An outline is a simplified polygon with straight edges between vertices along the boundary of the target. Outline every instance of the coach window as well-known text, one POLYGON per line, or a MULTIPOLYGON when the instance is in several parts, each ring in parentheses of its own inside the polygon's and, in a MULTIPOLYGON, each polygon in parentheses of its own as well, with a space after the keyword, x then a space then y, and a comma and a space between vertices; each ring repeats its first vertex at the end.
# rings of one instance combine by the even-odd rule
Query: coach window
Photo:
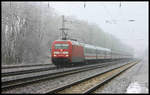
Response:
POLYGON ((89 48, 85 47, 85 52, 88 53, 88 49, 89 48))
POLYGON ((87 48, 87 53, 90 53, 89 48, 87 48))
POLYGON ((101 52, 99 49, 98 51, 99 55, 101 52))

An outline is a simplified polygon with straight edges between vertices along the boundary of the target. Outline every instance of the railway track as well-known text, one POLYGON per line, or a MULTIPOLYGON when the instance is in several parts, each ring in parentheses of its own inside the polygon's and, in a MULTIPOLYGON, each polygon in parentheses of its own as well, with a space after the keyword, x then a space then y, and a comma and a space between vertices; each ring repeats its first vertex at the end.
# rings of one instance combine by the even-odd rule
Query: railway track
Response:
POLYGON ((135 62, 130 62, 127 64, 122 65, 114 68, 112 68, 108 70, 106 70, 97 74, 96 74, 84 79, 78 80, 77 81, 70 84, 64 85, 60 87, 52 89, 51 90, 46 92, 47 93, 58 93, 62 94, 67 93, 81 93, 85 94, 88 93, 92 93, 98 88, 103 85, 107 82, 109 81, 121 73, 135 65, 135 64, 139 62, 137 61, 135 62))
MULTIPOLYGON (((43 64, 45 65, 40 64, 38 65, 31 65, 28 67, 27 65, 27 67, 23 65, 24 66, 17 66, 17 64, 14 68, 14 66, 9 66, 9 68, 2 69, 2 74, 1 72, 2 77, 12 76, 24 74, 32 73, 36 72, 40 72, 45 71, 58 69, 55 65, 51 64, 52 65, 48 64, 43 64)), ((87 63, 86 65, 88 65, 87 63)))
POLYGON ((27 64, 21 65, 23 64, 19 65, 2 65, 2 69, 6 69, 15 68, 28 67, 32 67, 35 66, 33 67, 38 66, 49 66, 54 64, 27 64))
MULTIPOLYGON (((31 64, 29 65, 16 65, 6 66, 2 66, 2 74, 1 72, 2 77, 13 76, 18 75, 31 73, 38 72, 46 71, 50 70, 59 69, 57 68, 56 67, 54 64, 31 64)), ((87 63, 86 65, 88 65, 87 63)))
MULTIPOLYGON (((45 71, 57 69, 56 68, 55 66, 46 66, 48 67, 45 67, 41 68, 43 67, 37 68, 33 67, 33 68, 25 70, 21 70, 13 71, 10 70, 10 72, 3 72, 3 69, 1 75, 3 76, 1 77, 11 76, 23 74, 25 74, 37 72, 45 71)), ((20 69, 19 66, 18 68, 20 69)), ((5 69, 5 71, 6 71, 6 70, 5 69)))
MULTIPOLYGON (((1 86, 2 91, 3 91, 14 88, 22 86, 29 84, 32 84, 37 82, 46 80, 51 79, 57 78, 60 77, 64 77, 64 76, 72 74, 86 71, 91 70, 98 68, 100 68, 106 66, 111 64, 109 63, 112 63, 112 62, 109 62, 107 63, 105 63, 91 66, 91 65, 86 66, 84 67, 80 67, 68 70, 60 71, 52 73, 50 73, 42 75, 35 76, 22 78, 13 80, 3 81, 2 79, 2 88, 1 86)), ((113 63, 116 64, 116 62, 113 62, 113 63)))

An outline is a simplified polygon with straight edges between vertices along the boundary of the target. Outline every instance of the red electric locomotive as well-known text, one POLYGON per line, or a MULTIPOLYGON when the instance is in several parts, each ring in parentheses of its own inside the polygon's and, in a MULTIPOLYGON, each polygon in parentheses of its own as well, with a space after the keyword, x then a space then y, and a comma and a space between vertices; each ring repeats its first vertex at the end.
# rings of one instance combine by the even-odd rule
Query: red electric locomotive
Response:
POLYGON ((57 40, 53 42, 52 45, 52 49, 51 53, 52 61, 56 66, 62 66, 69 65, 75 62, 84 62, 84 54, 83 49, 84 49, 82 44, 75 41, 67 40, 57 40))

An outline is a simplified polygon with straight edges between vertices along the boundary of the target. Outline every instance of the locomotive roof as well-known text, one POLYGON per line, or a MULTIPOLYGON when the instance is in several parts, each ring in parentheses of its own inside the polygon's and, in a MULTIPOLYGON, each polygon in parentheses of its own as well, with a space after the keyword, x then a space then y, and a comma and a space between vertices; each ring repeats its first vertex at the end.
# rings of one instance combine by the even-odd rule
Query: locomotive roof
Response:
POLYGON ((84 44, 77 41, 69 40, 55 40, 58 41, 71 41, 73 43, 71 44, 78 45, 82 45, 84 44))
POLYGON ((77 41, 67 40, 55 40, 58 41, 71 41, 73 43, 71 44, 77 45, 81 45, 87 48, 91 48, 101 50, 108 51, 112 51, 110 49, 101 47, 100 46, 96 46, 82 43, 77 41))

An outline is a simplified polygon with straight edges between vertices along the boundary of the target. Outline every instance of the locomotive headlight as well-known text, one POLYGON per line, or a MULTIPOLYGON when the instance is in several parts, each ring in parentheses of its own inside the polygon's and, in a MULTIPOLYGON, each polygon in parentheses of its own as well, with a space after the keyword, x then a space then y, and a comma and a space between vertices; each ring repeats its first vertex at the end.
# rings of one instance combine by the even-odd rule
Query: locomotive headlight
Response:
POLYGON ((68 54, 68 51, 64 51, 63 54, 68 54))
POLYGON ((67 53, 66 57, 70 56, 68 55, 67 53))
POLYGON ((56 56, 55 53, 54 56, 56 56))
POLYGON ((59 54, 61 52, 55 51, 54 54, 59 54))

